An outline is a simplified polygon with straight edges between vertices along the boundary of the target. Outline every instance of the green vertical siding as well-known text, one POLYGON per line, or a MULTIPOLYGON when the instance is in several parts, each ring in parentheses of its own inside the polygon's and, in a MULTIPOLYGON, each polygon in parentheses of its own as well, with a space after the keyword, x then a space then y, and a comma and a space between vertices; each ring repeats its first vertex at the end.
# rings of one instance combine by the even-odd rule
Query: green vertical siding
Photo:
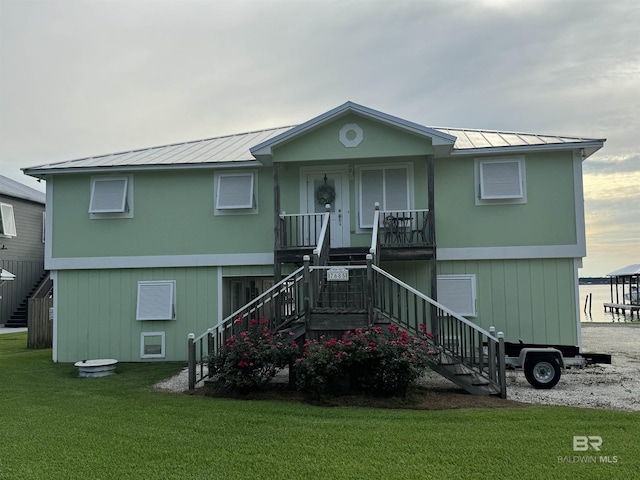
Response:
POLYGON ((58 361, 67 362, 96 358, 114 358, 120 361, 140 361, 140 337, 142 332, 165 332, 166 348, 166 357, 159 360, 186 360, 187 335, 192 332, 198 335, 217 323, 218 268, 177 268, 58 271, 57 294, 58 361), (176 320, 166 321, 136 321, 137 282, 143 280, 176 280, 176 320))
POLYGON ((574 187, 574 160, 571 152, 550 152, 525 155, 527 202, 523 204, 505 204, 475 205, 474 157, 445 158, 435 159, 435 195, 437 244, 441 248, 487 247, 537 245, 573 245, 577 243, 575 194, 574 187))
POLYGON ((506 341, 545 344, 578 345, 575 291, 576 282, 573 259, 530 259, 526 260, 462 261, 438 262, 438 275, 459 274, 476 274, 478 316, 470 319, 486 329, 494 325, 498 331, 504 331, 506 341))

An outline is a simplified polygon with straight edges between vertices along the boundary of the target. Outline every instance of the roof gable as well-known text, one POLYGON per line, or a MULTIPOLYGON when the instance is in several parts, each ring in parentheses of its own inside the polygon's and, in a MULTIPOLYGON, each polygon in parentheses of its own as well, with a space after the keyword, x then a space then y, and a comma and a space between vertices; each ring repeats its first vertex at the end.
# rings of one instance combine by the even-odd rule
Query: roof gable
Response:
MULTIPOLYGON (((337 125, 336 121, 347 118, 362 118, 370 124, 376 123, 397 129, 414 136, 429 140, 431 146, 445 146, 449 148, 454 145, 456 138, 446 133, 417 124, 348 101, 342 105, 309 120, 249 149, 256 158, 264 161, 273 155, 274 150, 323 127, 329 124, 337 125)), ((341 126, 350 125, 348 119, 341 126)))

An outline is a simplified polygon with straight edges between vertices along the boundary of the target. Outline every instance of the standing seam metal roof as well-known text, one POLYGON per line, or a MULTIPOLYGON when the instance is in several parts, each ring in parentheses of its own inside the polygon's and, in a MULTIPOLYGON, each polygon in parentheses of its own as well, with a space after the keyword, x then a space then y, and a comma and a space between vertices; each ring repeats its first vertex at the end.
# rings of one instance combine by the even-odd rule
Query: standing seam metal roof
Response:
MULTIPOLYGON (((90 157, 41 165, 24 169, 27 174, 37 174, 42 171, 76 169, 83 168, 188 165, 226 163, 256 161, 249 149, 286 132, 296 126, 276 128, 186 142, 90 157)), ((603 142, 603 139, 591 139, 579 137, 546 135, 488 130, 482 130, 436 127, 428 127, 456 138, 452 151, 459 151, 498 148, 548 146, 598 142, 603 142)))

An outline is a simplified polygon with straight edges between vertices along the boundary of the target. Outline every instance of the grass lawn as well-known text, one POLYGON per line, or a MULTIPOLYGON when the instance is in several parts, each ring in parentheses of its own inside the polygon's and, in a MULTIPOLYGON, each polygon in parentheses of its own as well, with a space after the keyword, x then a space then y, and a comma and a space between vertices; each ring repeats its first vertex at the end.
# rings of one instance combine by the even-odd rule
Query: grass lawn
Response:
POLYGON ((290 402, 232 400, 158 392, 150 388, 154 383, 177 372, 182 365, 166 363, 120 364, 114 377, 79 379, 74 365, 52 363, 50 350, 26 350, 26 333, 0 334, 0 479, 319 479, 466 479, 471 478, 514 479, 640 478, 640 414, 561 407, 539 407, 426 411, 322 407, 290 402), (603 437, 601 451, 573 452, 573 435, 597 435, 603 437))

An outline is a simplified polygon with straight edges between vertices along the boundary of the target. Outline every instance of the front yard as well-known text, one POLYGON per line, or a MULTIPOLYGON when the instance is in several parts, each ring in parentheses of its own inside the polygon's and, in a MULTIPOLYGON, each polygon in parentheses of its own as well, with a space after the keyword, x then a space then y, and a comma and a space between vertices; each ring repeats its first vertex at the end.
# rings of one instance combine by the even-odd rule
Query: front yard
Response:
POLYGON ((320 407, 297 402, 233 400, 162 392, 151 388, 157 382, 178 372, 183 365, 165 363, 143 364, 118 364, 116 376, 92 379, 77 379, 77 369, 69 364, 53 364, 50 350, 26 350, 26 333, 0 334, 0 378, 2 405, 0 412, 0 479, 68 478, 73 479, 291 479, 542 478, 632 478, 640 476, 640 460, 637 455, 640 414, 564 407, 481 408, 429 411, 343 407, 320 407), (601 450, 573 451, 573 436, 601 436, 601 450))

